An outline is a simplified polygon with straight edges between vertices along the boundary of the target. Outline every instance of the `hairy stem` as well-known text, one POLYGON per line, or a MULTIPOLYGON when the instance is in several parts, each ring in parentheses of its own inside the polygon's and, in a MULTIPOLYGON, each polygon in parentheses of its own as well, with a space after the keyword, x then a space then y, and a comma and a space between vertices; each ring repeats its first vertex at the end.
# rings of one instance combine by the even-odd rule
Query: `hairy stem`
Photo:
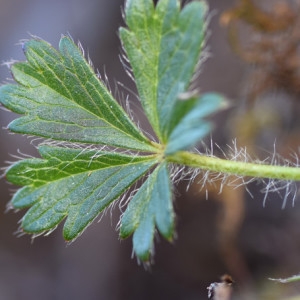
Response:
POLYGON ((219 172, 236 175, 239 175, 247 177, 266 178, 278 179, 285 180, 296 181, 300 181, 300 168, 296 167, 282 166, 271 165, 256 163, 251 163, 235 161, 232 161, 224 159, 182 151, 183 152, 177 152, 176 154, 168 156, 166 159, 170 162, 188 166, 190 167, 219 172))

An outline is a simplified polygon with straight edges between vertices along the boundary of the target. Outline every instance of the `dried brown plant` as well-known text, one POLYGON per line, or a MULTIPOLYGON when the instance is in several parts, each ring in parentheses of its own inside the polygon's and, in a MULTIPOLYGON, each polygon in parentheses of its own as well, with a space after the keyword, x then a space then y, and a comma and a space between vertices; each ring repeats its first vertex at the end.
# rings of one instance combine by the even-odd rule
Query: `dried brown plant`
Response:
POLYGON ((250 103, 263 93, 273 90, 278 90, 293 94, 300 95, 300 54, 299 50, 300 42, 300 2, 292 1, 272 1, 272 5, 267 1, 263 1, 255 3, 253 0, 240 0, 235 7, 224 12, 221 17, 220 23, 228 28, 228 36, 230 44, 235 53, 247 63, 254 66, 251 80, 254 84, 249 94, 250 103))

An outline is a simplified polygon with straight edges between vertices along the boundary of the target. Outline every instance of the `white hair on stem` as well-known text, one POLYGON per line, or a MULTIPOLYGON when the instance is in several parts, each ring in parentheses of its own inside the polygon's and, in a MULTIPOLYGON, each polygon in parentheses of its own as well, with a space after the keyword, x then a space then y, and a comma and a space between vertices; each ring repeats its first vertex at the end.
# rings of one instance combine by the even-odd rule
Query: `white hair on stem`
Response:
MULTIPOLYGON (((172 181, 175 183, 184 180, 188 181, 186 189, 190 188, 191 184, 195 182, 199 186, 199 190, 206 189, 206 199, 208 193, 207 186, 212 185, 219 189, 219 193, 221 193, 225 185, 234 188, 234 189, 243 186, 252 199, 254 196, 249 188, 249 184, 255 182, 263 186, 260 191, 264 194, 262 203, 264 207, 271 193, 277 193, 282 200, 282 208, 285 208, 290 199, 294 206, 298 193, 298 187, 297 182, 289 180, 263 178, 247 177, 239 175, 235 175, 196 168, 190 168, 174 165, 170 168, 172 181)), ((194 151, 200 155, 211 157, 216 157, 214 149, 215 147, 226 160, 232 161, 249 162, 254 162, 258 164, 266 164, 276 166, 299 167, 299 156, 295 151, 290 155, 290 159, 281 156, 277 153, 275 143, 272 151, 265 159, 261 160, 257 158, 252 158, 247 152, 246 147, 237 147, 237 141, 234 139, 231 144, 227 144, 224 148, 211 141, 208 147, 203 141, 201 144, 201 151, 196 149, 194 151)))

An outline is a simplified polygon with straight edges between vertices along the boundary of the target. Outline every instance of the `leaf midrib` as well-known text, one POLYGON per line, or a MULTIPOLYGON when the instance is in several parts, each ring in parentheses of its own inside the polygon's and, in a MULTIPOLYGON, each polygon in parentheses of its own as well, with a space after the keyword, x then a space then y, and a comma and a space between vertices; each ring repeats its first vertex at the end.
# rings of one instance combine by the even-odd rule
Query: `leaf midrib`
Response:
MULTIPOLYGON (((105 167, 97 169, 90 170, 86 170, 73 174, 75 173, 70 173, 64 172, 67 174, 69 174, 69 176, 65 176, 51 181, 50 182, 46 180, 39 180, 39 182, 45 182, 45 184, 36 186, 32 183, 24 186, 31 186, 39 188, 56 182, 74 176, 81 175, 85 173, 91 173, 91 174, 98 171, 116 167, 116 168, 122 166, 132 166, 144 163, 153 161, 154 165, 156 160, 158 162, 156 155, 151 155, 149 156, 142 156, 146 158, 147 159, 141 161, 128 163, 122 164, 112 165, 114 166, 109 165, 105 167)), ((32 170, 37 170, 39 171, 44 169, 45 170, 49 170, 49 167, 41 167, 43 168, 34 169, 32 170)), ((57 168, 51 168, 52 170, 56 170, 61 171, 57 168)), ((19 179, 22 176, 18 175, 19 179)), ((29 178, 24 176, 23 178, 28 179, 26 178, 29 178)), ((64 168, 66 167, 65 165, 64 168)))

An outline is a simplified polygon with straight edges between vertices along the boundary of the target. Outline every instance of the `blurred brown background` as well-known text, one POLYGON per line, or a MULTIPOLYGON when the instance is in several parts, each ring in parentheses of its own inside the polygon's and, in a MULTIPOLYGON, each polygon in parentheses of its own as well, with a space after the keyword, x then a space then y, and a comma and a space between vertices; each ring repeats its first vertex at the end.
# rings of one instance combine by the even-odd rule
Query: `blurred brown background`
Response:
MULTIPOLYGON (((4 213, 14 188, 2 179, 0 183, 1 192, 0 221, 0 300, 67 299, 106 299, 110 300, 129 299, 166 299, 179 300, 207 299, 207 286, 225 273, 231 274, 235 281, 235 299, 287 299, 291 295, 300 294, 300 283, 285 286, 268 281, 268 277, 286 277, 300 272, 300 239, 298 194, 293 207, 292 199, 288 199, 286 206, 282 209, 283 199, 275 193, 269 195, 265 207, 263 203, 264 196, 260 191, 262 186, 252 182, 248 187, 253 197, 243 189, 225 189, 222 194, 218 194, 218 188, 210 188, 208 201, 195 183, 186 193, 186 182, 180 183, 174 205, 177 212, 177 238, 172 246, 161 239, 156 240, 155 264, 147 271, 131 257, 131 240, 119 241, 115 228, 120 214, 115 208, 112 218, 108 213, 99 223, 95 222, 77 241, 67 246, 61 236, 61 227, 47 237, 38 237, 32 242, 29 236, 16 237, 18 222, 22 216, 22 212, 15 213, 11 211, 4 213)), ((253 39, 253 43, 249 50, 259 58, 278 45, 287 44, 291 35, 289 25, 271 33, 256 25, 262 23, 254 17, 227 13, 221 27, 220 18, 224 12, 249 1, 209 0, 210 12, 209 38, 207 44, 211 56, 202 68, 202 72, 197 82, 202 91, 215 91, 223 93, 231 100, 231 109, 215 117, 216 129, 213 134, 214 141, 223 146, 237 136, 239 140, 239 146, 248 146, 251 154, 262 158, 272 151, 275 139, 283 156, 289 150, 298 152, 297 138, 299 114, 297 83, 289 86, 290 77, 283 86, 269 84, 268 77, 277 78, 282 64, 292 53, 287 51, 279 63, 267 57, 262 62, 248 57, 248 51, 236 49, 253 39), (240 32, 236 42, 228 43, 228 36, 236 30, 240 32), (259 43, 270 38, 276 41, 263 48, 259 43), (255 91, 255 81, 262 83, 263 91, 255 91)), ((21 48, 17 43, 31 34, 41 37, 57 47, 61 33, 69 33, 75 41, 79 40, 101 73, 105 70, 113 88, 118 80, 134 91, 134 85, 125 73, 118 57, 121 48, 116 30, 123 24, 121 9, 124 1, 92 0, 0 0, 0 59, 3 63, 12 59, 24 60, 21 48)), ((28 138, 10 134, 5 130, 1 130, 0 165, 7 166, 6 161, 14 161, 17 153, 37 154, 28 138)), ((274 1, 267 0, 259 2, 269 14, 271 23, 279 20, 272 4, 294 5, 294 1, 274 1)), ((298 42, 297 36, 290 42, 295 44, 294 60, 290 62, 296 83, 299 71, 297 57, 298 42)), ((3 128, 14 118, 13 114, 0 110, 0 123, 3 128)), ((0 69, 0 81, 5 83, 10 74, 3 65, 0 69)), ((289 24, 296 25, 285 6, 277 7, 282 14, 287 13, 289 24)), ((296 21, 299 13, 292 5, 296 21)))

